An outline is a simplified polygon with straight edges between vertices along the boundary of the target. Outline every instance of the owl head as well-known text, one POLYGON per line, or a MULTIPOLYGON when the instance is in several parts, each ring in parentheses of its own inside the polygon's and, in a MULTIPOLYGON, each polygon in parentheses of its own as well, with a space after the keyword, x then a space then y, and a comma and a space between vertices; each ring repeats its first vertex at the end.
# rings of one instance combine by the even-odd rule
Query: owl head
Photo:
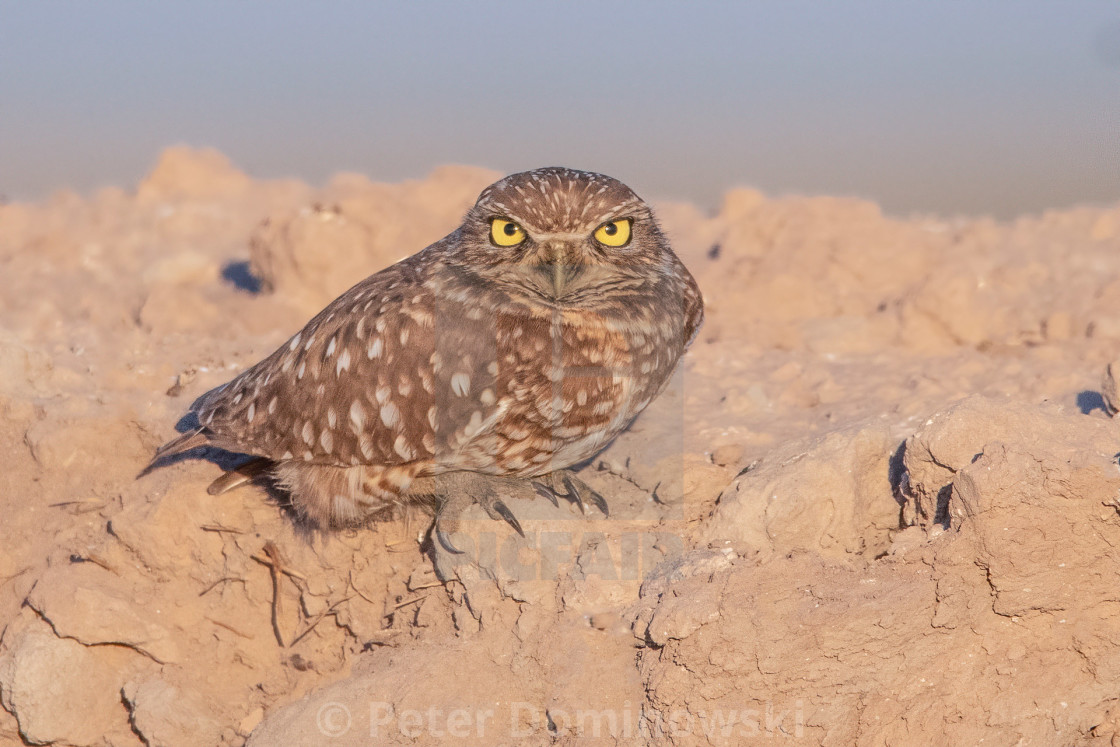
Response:
POLYGON ((669 263, 676 260, 648 205, 622 182, 602 174, 559 167, 549 167, 511 175, 484 189, 457 232, 448 261, 483 280, 495 283, 514 293, 538 297, 551 302, 578 302, 610 289, 617 289, 669 270, 669 263))

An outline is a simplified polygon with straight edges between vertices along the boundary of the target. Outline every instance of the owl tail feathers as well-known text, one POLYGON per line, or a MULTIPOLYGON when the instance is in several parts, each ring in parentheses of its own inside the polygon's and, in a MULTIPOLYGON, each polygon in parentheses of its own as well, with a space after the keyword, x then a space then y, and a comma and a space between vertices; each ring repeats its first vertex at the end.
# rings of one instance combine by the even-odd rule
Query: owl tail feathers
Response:
POLYGON ((137 477, 142 477, 150 472, 163 459, 183 453, 195 448, 209 444, 210 440, 202 428, 185 433, 161 446, 156 452, 150 463, 141 471, 137 477))
POLYGON ((243 464, 225 473, 216 479, 208 486, 207 491, 209 495, 219 495, 244 485, 267 473, 273 464, 270 460, 258 457, 251 459, 243 464))

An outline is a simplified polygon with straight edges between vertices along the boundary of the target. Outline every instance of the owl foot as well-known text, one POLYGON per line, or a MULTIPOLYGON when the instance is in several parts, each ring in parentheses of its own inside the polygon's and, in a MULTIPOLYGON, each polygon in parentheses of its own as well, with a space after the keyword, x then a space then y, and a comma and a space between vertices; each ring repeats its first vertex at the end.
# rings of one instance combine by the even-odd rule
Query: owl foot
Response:
POLYGON ((545 476, 543 481, 533 481, 532 485, 537 494, 551 501, 554 505, 558 505, 558 498, 563 498, 579 506, 585 515, 589 513, 588 503, 592 504, 601 511, 604 516, 609 516, 609 509, 605 500, 600 494, 574 475, 568 470, 557 470, 545 476))
POLYGON ((454 546, 447 533, 443 531, 441 521, 446 518, 454 519, 460 513, 472 504, 479 504, 492 519, 506 521, 521 537, 525 537, 524 531, 515 515, 499 497, 492 484, 494 480, 499 479, 470 473, 457 473, 454 477, 444 480, 444 498, 438 510, 431 530, 434 537, 443 548, 454 555, 464 552, 454 546))

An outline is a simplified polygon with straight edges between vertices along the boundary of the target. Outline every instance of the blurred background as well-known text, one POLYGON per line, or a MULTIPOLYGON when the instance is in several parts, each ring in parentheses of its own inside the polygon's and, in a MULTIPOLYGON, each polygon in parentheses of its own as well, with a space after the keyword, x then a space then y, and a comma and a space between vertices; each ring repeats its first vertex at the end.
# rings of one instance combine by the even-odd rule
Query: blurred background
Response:
POLYGON ((980 4, 890 0, 841 2, 505 2, 491 0, 456 3, 282 2, 0 2, 0 195, 9 200, 39 198, 64 185, 84 191, 106 184, 132 185, 151 167, 162 147, 178 143, 215 146, 256 177, 296 176, 317 185, 338 170, 363 172, 378 181, 420 177, 440 163, 467 163, 509 172, 554 163, 602 171, 627 181, 647 198, 688 200, 712 208, 729 186, 750 185, 769 193, 843 194, 874 198, 890 213, 992 214, 1002 218, 1043 208, 1120 200, 1120 2, 1103 1, 988 0, 980 4))

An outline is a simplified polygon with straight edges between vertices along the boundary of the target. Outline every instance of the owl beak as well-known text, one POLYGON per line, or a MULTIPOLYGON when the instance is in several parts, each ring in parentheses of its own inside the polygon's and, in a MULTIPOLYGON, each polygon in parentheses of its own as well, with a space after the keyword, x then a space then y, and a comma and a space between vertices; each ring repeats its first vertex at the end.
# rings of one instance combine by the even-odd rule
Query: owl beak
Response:
POLYGON ((551 283, 557 297, 563 296, 565 291, 570 287, 572 282, 580 274, 580 268, 574 265, 558 263, 554 263, 546 266, 549 272, 551 283))
POLYGON ((581 264, 575 262, 569 247, 565 245, 550 244, 544 247, 539 257, 539 271, 543 274, 552 293, 557 298, 562 297, 582 273, 583 268, 581 264))

